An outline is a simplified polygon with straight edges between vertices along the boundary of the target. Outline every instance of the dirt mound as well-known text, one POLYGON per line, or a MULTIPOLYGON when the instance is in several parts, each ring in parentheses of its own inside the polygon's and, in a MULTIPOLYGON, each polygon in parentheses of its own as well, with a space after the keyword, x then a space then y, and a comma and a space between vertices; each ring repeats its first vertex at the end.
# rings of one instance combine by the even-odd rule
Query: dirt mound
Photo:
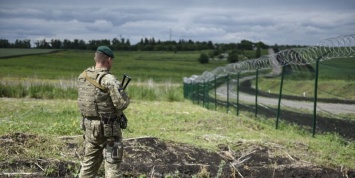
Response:
MULTIPOLYGON (((334 177, 355 177, 355 170, 337 170, 326 168, 318 167, 300 160, 290 155, 286 157, 275 156, 275 148, 255 145, 248 143, 238 142, 236 146, 241 146, 242 150, 236 151, 230 150, 229 145, 219 145, 220 150, 215 152, 193 147, 189 145, 167 141, 162 141, 157 138, 149 137, 144 137, 140 138, 133 138, 124 140, 125 148, 124 160, 121 165, 121 169, 123 173, 124 177, 139 177, 143 175, 147 177, 246 177, 334 177)), ((79 137, 67 137, 61 139, 66 145, 63 150, 68 153, 63 153, 68 160, 78 160, 76 161, 64 161, 51 158, 31 159, 22 159, 0 160, 0 177, 76 177, 80 166, 79 161, 83 154, 83 148, 77 141, 79 137)), ((16 133, 8 135, 0 136, 0 146, 6 149, 10 156, 19 153, 19 148, 26 150, 33 146, 41 147, 47 140, 35 135, 31 135, 20 133, 16 133)), ((99 171, 100 176, 103 176, 103 171, 99 171)))
POLYGON ((142 174, 150 175, 154 177, 165 177, 169 175, 175 175, 179 177, 190 177, 200 172, 201 170, 206 169, 210 172, 217 173, 219 168, 218 167, 224 160, 217 152, 211 152, 201 149, 192 147, 188 145, 175 143, 170 141, 168 142, 163 142, 155 138, 146 137, 142 138, 130 139, 125 141, 125 153, 124 160, 122 164, 122 168, 127 176, 138 176, 142 174))
POLYGON ((169 176, 176 177, 190 177, 194 176, 205 177, 292 177, 355 177, 355 171, 342 172, 338 170, 318 167, 309 163, 303 162, 296 158, 292 157, 282 157, 274 156, 272 148, 262 147, 250 144, 248 149, 237 152, 231 151, 227 145, 219 145, 220 151, 216 152, 211 152, 203 149, 195 148, 191 146, 179 143, 170 142, 163 142, 156 138, 151 138, 147 137, 125 140, 126 147, 124 161, 121 167, 126 177, 137 177, 143 174, 152 177, 165 177, 169 176))

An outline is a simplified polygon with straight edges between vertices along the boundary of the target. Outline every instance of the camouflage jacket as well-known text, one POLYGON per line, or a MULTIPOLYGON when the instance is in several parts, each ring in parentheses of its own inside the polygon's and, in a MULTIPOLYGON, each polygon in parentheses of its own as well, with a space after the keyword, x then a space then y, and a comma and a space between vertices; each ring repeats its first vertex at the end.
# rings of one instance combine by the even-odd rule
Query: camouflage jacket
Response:
POLYGON ((128 96, 125 91, 121 90, 121 86, 120 82, 116 79, 114 75, 110 74, 106 68, 100 68, 90 67, 80 74, 78 78, 78 106, 80 111, 83 116, 92 117, 111 118, 119 116, 123 113, 121 112, 128 107, 130 100, 128 96), (89 81, 90 79, 94 81, 99 84, 99 87, 95 86, 92 82, 89 81))

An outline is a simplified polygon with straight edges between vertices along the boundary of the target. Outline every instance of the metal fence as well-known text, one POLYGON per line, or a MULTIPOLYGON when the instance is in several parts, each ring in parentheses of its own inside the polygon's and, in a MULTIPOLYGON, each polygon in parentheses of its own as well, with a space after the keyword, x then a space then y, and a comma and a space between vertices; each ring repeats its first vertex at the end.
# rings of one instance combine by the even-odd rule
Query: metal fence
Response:
POLYGON ((216 110, 221 107, 225 108, 227 113, 234 112, 237 116, 242 111, 254 112, 255 117, 275 118, 275 127, 277 130, 280 126, 280 120, 285 120, 311 129, 313 137, 317 129, 322 132, 336 132, 345 137, 355 139, 355 133, 352 131, 355 127, 355 123, 347 117, 354 117, 355 111, 355 93, 348 93, 344 94, 337 92, 337 84, 342 87, 354 87, 343 91, 355 91, 355 70, 351 64, 355 62, 355 35, 348 35, 324 40, 314 46, 305 48, 285 50, 272 54, 255 59, 229 64, 223 67, 219 67, 211 71, 207 71, 199 76, 184 77, 184 97, 192 100, 194 103, 199 104, 207 108, 216 110), (319 86, 319 82, 323 85, 319 86))

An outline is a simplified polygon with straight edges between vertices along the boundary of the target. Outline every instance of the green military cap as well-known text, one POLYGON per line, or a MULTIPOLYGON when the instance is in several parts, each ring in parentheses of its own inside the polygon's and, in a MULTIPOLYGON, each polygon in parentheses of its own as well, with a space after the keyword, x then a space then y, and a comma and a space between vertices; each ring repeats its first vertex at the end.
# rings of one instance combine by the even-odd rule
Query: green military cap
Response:
POLYGON ((109 47, 105 46, 100 46, 97 48, 97 52, 101 52, 112 58, 114 58, 114 56, 113 52, 109 47))

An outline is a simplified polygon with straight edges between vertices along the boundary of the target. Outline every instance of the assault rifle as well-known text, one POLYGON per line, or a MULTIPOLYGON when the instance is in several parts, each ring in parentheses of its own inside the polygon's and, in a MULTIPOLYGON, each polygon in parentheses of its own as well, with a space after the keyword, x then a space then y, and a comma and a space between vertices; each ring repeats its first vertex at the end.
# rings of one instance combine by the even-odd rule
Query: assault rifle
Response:
MULTIPOLYGON (((121 83, 122 88, 121 89, 122 91, 125 90, 131 80, 131 77, 127 76, 129 75, 124 74, 123 77, 123 79, 121 83), (125 83, 126 78, 127 78, 127 82, 125 83)), ((128 120, 124 113, 123 112, 120 118, 120 125, 121 129, 126 129, 127 127, 128 120)))
POLYGON ((129 75, 124 74, 123 77, 123 79, 121 83, 122 87, 123 87, 122 90, 125 90, 131 80, 131 77, 127 76, 129 75), (128 78, 127 82, 125 83, 126 78, 128 78))

